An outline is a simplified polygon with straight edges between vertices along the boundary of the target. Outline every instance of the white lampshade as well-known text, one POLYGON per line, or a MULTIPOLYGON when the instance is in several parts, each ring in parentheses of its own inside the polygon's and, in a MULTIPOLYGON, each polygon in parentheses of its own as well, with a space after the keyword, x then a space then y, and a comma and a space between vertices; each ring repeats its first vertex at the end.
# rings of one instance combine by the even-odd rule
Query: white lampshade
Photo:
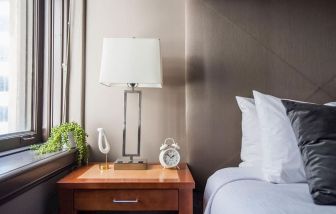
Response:
POLYGON ((108 86, 126 86, 131 83, 136 83, 138 87, 149 87, 162 88, 162 71, 159 39, 139 38, 105 38, 103 42, 103 46, 100 76, 99 82, 108 86))

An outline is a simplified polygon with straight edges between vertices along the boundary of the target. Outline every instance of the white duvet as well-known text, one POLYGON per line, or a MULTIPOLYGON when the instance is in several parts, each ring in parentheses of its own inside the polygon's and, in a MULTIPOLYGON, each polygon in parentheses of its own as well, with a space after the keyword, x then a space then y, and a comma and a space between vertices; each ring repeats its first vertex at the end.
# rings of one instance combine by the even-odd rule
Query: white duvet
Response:
POLYGON ((266 182, 262 180, 262 175, 259 169, 253 168, 239 168, 227 168, 219 170, 208 179, 204 195, 204 213, 207 214, 336 214, 336 206, 317 205, 313 203, 308 187, 308 184, 304 183, 282 184, 274 184, 266 182))

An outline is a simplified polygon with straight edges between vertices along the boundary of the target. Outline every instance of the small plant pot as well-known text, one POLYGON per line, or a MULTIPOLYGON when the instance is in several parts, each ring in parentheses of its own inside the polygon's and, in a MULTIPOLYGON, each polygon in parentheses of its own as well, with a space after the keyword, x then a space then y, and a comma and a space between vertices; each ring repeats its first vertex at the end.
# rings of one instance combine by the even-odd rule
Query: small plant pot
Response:
POLYGON ((69 145, 66 143, 63 144, 62 149, 65 150, 76 148, 76 143, 74 137, 73 132, 68 132, 68 135, 67 136, 69 141, 69 145))
POLYGON ((68 132, 68 139, 70 144, 70 148, 76 148, 76 143, 74 137, 73 132, 68 132))

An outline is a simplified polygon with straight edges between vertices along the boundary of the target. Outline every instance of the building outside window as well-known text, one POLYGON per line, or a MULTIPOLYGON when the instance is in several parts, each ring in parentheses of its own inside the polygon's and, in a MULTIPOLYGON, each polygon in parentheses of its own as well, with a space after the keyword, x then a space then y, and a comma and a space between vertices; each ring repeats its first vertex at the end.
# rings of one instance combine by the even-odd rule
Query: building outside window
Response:
POLYGON ((27 131, 31 129, 32 112, 32 102, 33 98, 32 93, 32 81, 33 77, 32 66, 32 18, 31 13, 32 7, 31 0, 0 0, 0 135, 27 131))

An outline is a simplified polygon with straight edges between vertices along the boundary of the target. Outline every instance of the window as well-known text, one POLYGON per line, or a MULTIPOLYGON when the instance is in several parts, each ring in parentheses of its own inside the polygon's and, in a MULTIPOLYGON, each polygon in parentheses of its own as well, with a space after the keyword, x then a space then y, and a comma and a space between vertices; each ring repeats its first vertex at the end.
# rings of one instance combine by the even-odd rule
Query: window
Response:
POLYGON ((42 76, 43 54, 43 29, 43 0, 0 0, 0 152, 6 150, 23 146, 36 142, 40 139, 41 131, 41 119, 38 113, 41 109, 41 94, 42 76))
POLYGON ((0 122, 8 121, 8 107, 6 106, 0 106, 0 122))
POLYGON ((7 133, 8 131, 8 106, 0 106, 0 128, 1 132, 0 134, 7 133))
POLYGON ((30 28, 32 19, 29 16, 29 1, 15 0, 2 0, 0 3, 0 21, 1 25, 0 38, 0 60, 0 74, 3 80, 7 81, 6 86, 2 84, 0 88, 5 88, 8 90, 1 90, 0 99, 0 104, 2 108, 7 107, 8 111, 7 124, 3 124, 0 128, 0 134, 12 133, 30 130, 31 126, 29 122, 30 118, 30 113, 32 102, 32 89, 31 91, 32 80, 31 76, 32 72, 32 66, 29 65, 28 57, 31 56, 31 42, 28 38, 32 38, 28 34, 32 32, 30 28))
POLYGON ((8 77, 6 76, 0 76, 0 92, 8 92, 8 77))
MULTIPOLYGON (((8 133, 9 129, 8 131, 8 77, 6 76, 0 76, 0 135, 8 133)), ((0 74, 1 73, 4 71, 0 70, 0 74)), ((0 55, 1 57, 1 52, 0 55)))
POLYGON ((75 1, 63 0, 0 0, 0 152, 26 146, 35 143, 39 143, 48 138, 51 127, 68 120, 68 103, 70 68, 70 64, 66 62, 70 59, 70 24, 70 5, 75 1))

